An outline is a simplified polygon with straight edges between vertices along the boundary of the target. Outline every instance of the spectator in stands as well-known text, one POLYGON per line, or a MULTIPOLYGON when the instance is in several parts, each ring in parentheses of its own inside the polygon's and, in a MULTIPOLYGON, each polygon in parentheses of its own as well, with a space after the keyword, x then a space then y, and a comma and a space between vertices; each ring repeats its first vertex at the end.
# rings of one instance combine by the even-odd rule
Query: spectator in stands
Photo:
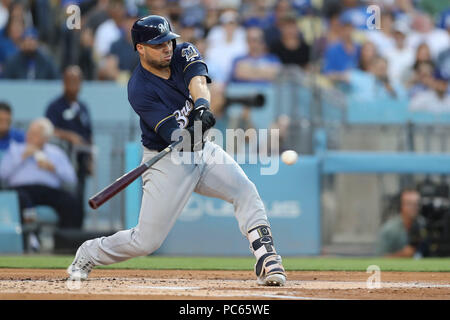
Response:
POLYGON ((125 7, 124 0, 110 0, 108 6, 108 11, 109 19, 102 23, 95 32, 94 49, 95 54, 99 59, 109 54, 112 44, 119 39, 124 31, 122 31, 123 24, 125 20, 127 12, 125 7))
MULTIPOLYGON (((131 32, 124 32, 118 40, 112 43, 111 47, 110 54, 114 55, 118 58, 119 68, 121 72, 125 72, 128 74, 125 76, 129 77, 139 62, 139 57, 137 53, 134 49, 133 43, 131 37, 131 32)), ((124 26, 125 26, 124 30, 131 30, 131 28, 136 19, 137 18, 132 17, 128 17, 125 21, 124 26)))
POLYGON ((371 30, 367 30, 365 33, 368 40, 372 42, 375 46, 378 53, 382 56, 386 56, 386 52, 393 49, 395 47, 394 28, 394 24, 395 18, 393 13, 389 11, 382 11, 380 19, 380 29, 371 30))
POLYGON ((341 80, 348 82, 351 96, 359 101, 366 101, 371 102, 377 99, 393 99, 406 98, 406 92, 402 86, 398 83, 391 83, 388 77, 388 64, 385 58, 376 55, 370 62, 366 70, 356 69, 349 70, 349 71, 342 75, 341 80))
POLYGON ((420 216, 420 195, 415 189, 407 188, 402 191, 400 197, 400 213, 386 221, 381 228, 379 233, 376 245, 376 254, 381 256, 392 257, 412 257, 417 254, 426 254, 426 237, 425 222, 422 216, 420 216))
POLYGON ((279 58, 275 55, 267 52, 267 49, 264 40, 264 35, 262 29, 255 27, 251 27, 246 30, 247 37, 246 37, 248 49, 248 53, 235 59, 233 63, 230 82, 241 83, 267 83, 274 80, 280 70, 281 66, 279 58))
POLYGON ((0 0, 0 32, 2 32, 5 27, 6 26, 9 19, 9 7, 12 1, 13 0, 0 0))
POLYGON ((406 83, 409 71, 412 67, 414 63, 414 52, 410 48, 406 46, 406 41, 409 29, 405 23, 401 21, 395 23, 394 28, 394 34, 395 46, 390 49, 385 51, 384 56, 387 59, 389 68, 388 72, 390 81, 393 82, 397 82, 406 83))
POLYGON ((2 73, 4 65, 9 58, 14 55, 19 51, 19 46, 25 29, 25 25, 23 19, 10 19, 7 24, 3 32, 0 31, 0 76, 2 73))
POLYGON ((207 47, 205 55, 205 59, 208 66, 210 77, 216 82, 224 84, 229 78, 233 60, 238 56, 245 54, 247 50, 245 30, 239 25, 239 16, 235 9, 227 9, 220 15, 220 24, 212 28, 207 37, 207 47))
POLYGON ((85 103, 79 100, 79 94, 82 83, 82 74, 81 69, 77 66, 69 66, 64 72, 63 82, 64 88, 64 93, 48 105, 45 115, 52 123, 54 127, 54 136, 58 138, 62 141, 69 156, 75 161, 74 165, 76 169, 77 181, 77 196, 79 200, 81 208, 83 208, 86 178, 92 174, 92 158, 91 154, 92 138, 92 128, 89 109, 85 103))
POLYGON ((28 29, 24 34, 19 46, 20 46, 20 50, 7 61, 4 68, 3 77, 9 79, 26 79, 30 80, 39 79, 47 79, 45 80, 57 79, 59 75, 57 68, 53 62, 53 58, 42 49, 39 42, 37 32, 33 29, 28 29))
POLYGON ((409 96, 412 97, 419 92, 427 90, 433 87, 433 80, 434 64, 430 61, 423 61, 414 65, 412 74, 408 82, 409 90, 409 96))
POLYGON ((450 46, 450 37, 449 33, 445 30, 439 28, 435 28, 433 22, 431 18, 428 14, 422 13, 418 13, 414 15, 412 23, 412 29, 409 37, 408 38, 408 46, 412 48, 417 48, 420 44, 425 43, 428 45, 431 55, 431 59, 433 60, 437 58, 439 54, 450 46))
MULTIPOLYGON (((255 27, 251 27, 247 29, 247 38, 248 54, 236 58, 233 62, 231 73, 230 83, 242 83, 267 84, 274 80, 281 68, 281 63, 277 56, 274 55, 267 52, 266 46, 264 40, 264 35, 262 29, 255 27)), ((251 106, 244 106, 241 116, 239 118, 239 123, 233 127, 243 128, 245 130, 251 127, 250 118, 250 110, 251 106)))
POLYGON ((303 69, 307 68, 310 57, 310 48, 304 40, 297 24, 297 17, 291 13, 281 18, 279 25, 281 34, 280 39, 272 44, 270 47, 270 52, 276 55, 284 65, 296 65, 303 69))
POLYGON ((0 164, 0 178, 5 181, 8 187, 18 192, 21 212, 39 205, 46 205, 54 208, 58 215, 60 228, 82 228, 82 216, 78 201, 67 191, 63 189, 63 184, 76 184, 75 172, 69 160, 63 151, 56 146, 48 143, 53 131, 53 126, 47 118, 38 118, 31 123, 26 134, 26 142, 12 144, 4 156, 0 164))
POLYGON ((340 81, 344 72, 356 68, 358 64, 360 52, 360 46, 353 41, 352 36, 354 29, 350 20, 344 16, 341 16, 342 32, 341 40, 328 46, 324 54, 323 71, 330 79, 340 81))
POLYGON ((375 44, 369 41, 367 41, 361 45, 361 51, 358 64, 358 68, 361 70, 365 71, 369 71, 370 66, 375 58, 378 56, 377 51, 375 44))
POLYGON ((411 98, 409 108, 412 111, 425 111, 435 113, 450 113, 450 92, 448 91, 450 78, 436 69, 433 77, 427 80, 428 88, 424 90, 418 92, 411 98))
POLYGON ((269 26, 264 31, 266 43, 270 47, 276 42, 278 41, 281 35, 281 30, 280 32, 282 18, 290 14, 294 11, 290 0, 281 0, 281 1, 277 1, 273 9, 273 11, 269 16, 269 26))
POLYGON ((11 127, 12 121, 12 110, 9 104, 5 102, 0 102, 0 153, 4 152, 10 147, 11 142, 15 142, 22 143, 25 141, 25 137, 24 133, 20 130, 11 127))

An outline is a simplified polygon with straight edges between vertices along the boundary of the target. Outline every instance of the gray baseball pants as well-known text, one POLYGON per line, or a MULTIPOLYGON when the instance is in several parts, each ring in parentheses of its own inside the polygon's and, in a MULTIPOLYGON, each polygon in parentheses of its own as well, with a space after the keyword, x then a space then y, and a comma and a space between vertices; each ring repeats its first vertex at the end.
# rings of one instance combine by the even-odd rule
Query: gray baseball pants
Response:
MULTIPOLYGON (((203 151, 195 153, 196 163, 188 164, 184 163, 180 164, 169 155, 166 156, 143 174, 143 193, 138 225, 132 229, 120 231, 108 237, 103 237, 87 241, 83 245, 85 251, 96 265, 107 265, 123 261, 134 257, 149 255, 159 248, 167 236, 189 199, 192 192, 211 197, 219 198, 233 204, 235 213, 241 233, 246 236, 249 229, 258 225, 269 225, 263 204, 255 186, 248 178, 238 164, 220 147, 210 142, 206 142, 203 151), (221 158, 226 160, 225 164, 216 162, 221 158)), ((155 156, 157 152, 144 148, 143 158, 144 162, 155 156)))

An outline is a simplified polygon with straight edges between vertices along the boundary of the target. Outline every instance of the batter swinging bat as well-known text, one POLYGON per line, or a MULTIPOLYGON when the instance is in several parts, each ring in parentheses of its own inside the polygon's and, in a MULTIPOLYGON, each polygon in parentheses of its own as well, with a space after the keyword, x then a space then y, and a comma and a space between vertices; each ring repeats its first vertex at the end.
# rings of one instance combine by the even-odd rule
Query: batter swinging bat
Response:
POLYGON ((173 150, 175 146, 179 144, 183 140, 181 139, 171 144, 152 158, 138 167, 120 177, 108 186, 99 192, 89 199, 89 204, 91 208, 96 209, 111 198, 124 189, 135 180, 142 175, 145 171, 162 158, 173 150))

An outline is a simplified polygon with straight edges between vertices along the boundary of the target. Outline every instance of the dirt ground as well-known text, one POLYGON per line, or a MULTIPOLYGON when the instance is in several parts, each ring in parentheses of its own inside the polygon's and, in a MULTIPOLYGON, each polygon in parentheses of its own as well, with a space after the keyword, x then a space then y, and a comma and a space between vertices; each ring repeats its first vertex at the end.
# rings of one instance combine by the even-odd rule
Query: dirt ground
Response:
POLYGON ((390 300, 415 299, 425 299, 450 300, 450 273, 430 272, 382 272, 380 276, 380 288, 367 288, 367 280, 372 275, 365 272, 313 272, 295 271, 287 272, 288 281, 285 287, 264 287, 257 285, 252 271, 198 271, 176 270, 109 270, 94 269, 88 281, 80 282, 68 281, 64 270, 26 269, 0 269, 0 300, 11 299, 71 299, 93 300, 116 299, 184 299, 193 299, 197 300, 212 299, 216 300, 239 299, 251 300, 266 299, 306 300, 315 299, 386 299, 390 300))

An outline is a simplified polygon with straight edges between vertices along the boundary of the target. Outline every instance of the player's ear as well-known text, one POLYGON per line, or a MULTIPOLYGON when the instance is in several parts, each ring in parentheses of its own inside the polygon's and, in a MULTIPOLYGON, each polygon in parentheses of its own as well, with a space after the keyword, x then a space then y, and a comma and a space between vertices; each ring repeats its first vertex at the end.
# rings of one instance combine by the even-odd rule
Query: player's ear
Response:
POLYGON ((136 48, 139 54, 144 54, 144 47, 143 45, 138 43, 137 45, 136 43, 136 48))

